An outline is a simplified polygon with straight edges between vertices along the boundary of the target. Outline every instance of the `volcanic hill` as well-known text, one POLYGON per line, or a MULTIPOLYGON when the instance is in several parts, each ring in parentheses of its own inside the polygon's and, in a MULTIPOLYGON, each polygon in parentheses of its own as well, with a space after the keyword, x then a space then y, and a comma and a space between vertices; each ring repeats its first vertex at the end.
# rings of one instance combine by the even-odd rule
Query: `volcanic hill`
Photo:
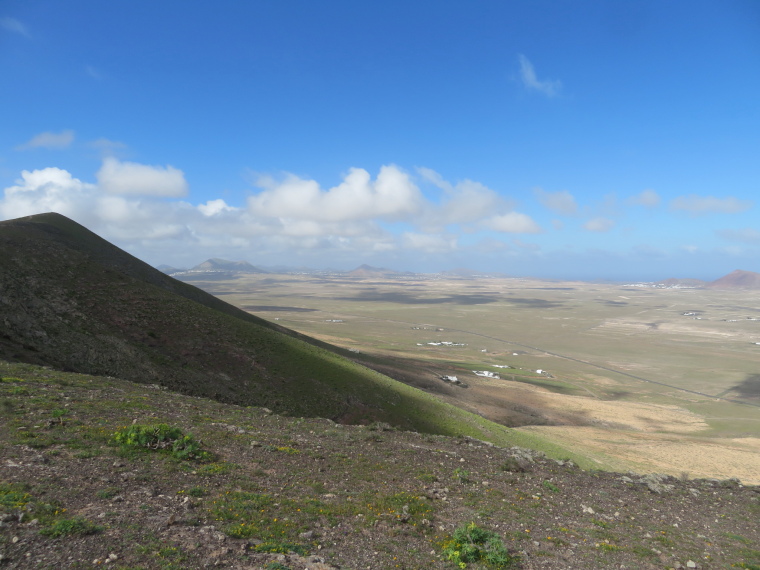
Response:
POLYGON ((507 430, 348 360, 344 351, 260 319, 190 285, 167 276, 62 215, 50 213, 0 222, 0 359, 48 366, 61 370, 116 377, 145 384, 158 384, 182 393, 243 405, 265 406, 283 414, 324 417, 347 423, 382 421, 400 427, 450 435, 466 434, 485 439, 503 439, 507 430))
POLYGON ((738 269, 706 285, 712 289, 738 289, 736 290, 760 289, 760 273, 742 270, 738 269))

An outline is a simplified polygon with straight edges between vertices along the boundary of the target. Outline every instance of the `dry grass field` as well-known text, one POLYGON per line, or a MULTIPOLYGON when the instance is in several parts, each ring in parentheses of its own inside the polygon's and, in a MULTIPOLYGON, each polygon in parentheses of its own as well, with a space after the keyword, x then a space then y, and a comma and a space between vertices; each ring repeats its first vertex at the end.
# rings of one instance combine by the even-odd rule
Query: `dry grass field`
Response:
POLYGON ((598 463, 600 468, 661 472, 675 475, 724 478, 736 477, 750 484, 760 482, 760 292, 688 289, 499 278, 441 278, 436 275, 357 279, 344 276, 284 275, 245 275, 232 280, 192 280, 193 284, 259 316, 356 352, 357 360, 495 421, 547 436, 598 463), (443 376, 455 376, 467 387, 441 381, 443 376), (500 378, 477 376, 473 371, 489 371, 500 378))

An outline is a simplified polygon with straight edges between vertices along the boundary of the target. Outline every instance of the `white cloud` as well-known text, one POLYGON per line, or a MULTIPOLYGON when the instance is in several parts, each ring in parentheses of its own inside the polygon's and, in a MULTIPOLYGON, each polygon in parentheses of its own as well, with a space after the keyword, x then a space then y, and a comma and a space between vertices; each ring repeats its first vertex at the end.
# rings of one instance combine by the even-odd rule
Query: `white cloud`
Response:
POLYGON ((522 83, 526 89, 540 92, 549 97, 556 96, 561 89, 562 85, 561 81, 557 80, 540 80, 538 79, 533 65, 526 56, 519 54, 518 56, 520 67, 520 75, 522 83))
POLYGON ((30 37, 29 33, 25 26, 18 20, 14 18, 8 17, 2 17, 0 20, 0 27, 10 32, 17 33, 26 37, 30 37))
POLYGON ((583 226, 586 230, 590 231, 599 232, 606 232, 610 230, 614 227, 615 223, 611 220, 606 218, 598 217, 587 221, 583 226))
POLYGON ((209 200, 206 204, 201 204, 197 206, 198 210, 205 216, 214 216, 226 212, 234 212, 239 209, 228 206, 223 199, 209 200))
POLYGON ((276 182, 270 178, 262 177, 257 184, 265 189, 248 199, 248 209, 253 215, 284 220, 306 220, 314 222, 346 222, 375 219, 394 221, 406 219, 421 211, 424 198, 406 173, 393 165, 382 167, 374 182, 365 169, 351 168, 340 185, 323 191, 316 181, 303 179, 289 174, 283 182, 276 182))
POLYGON ((16 150, 28 150, 36 148, 55 149, 64 149, 69 147, 74 140, 74 130, 64 130, 59 133, 47 132, 40 133, 28 141, 16 147, 16 150))
POLYGON ((437 172, 425 167, 418 167, 417 171, 423 179, 431 183, 443 191, 443 197, 439 204, 429 203, 419 223, 428 230, 434 232, 453 224, 467 224, 480 221, 500 211, 510 210, 512 205, 493 190, 478 182, 466 179, 453 184, 443 179, 437 172))
POLYGON ((629 204, 652 208, 658 206, 661 201, 660 196, 653 190, 647 189, 632 197, 628 200, 629 204))
POLYGON ((101 168, 96 175, 99 187, 108 194, 156 196, 167 197, 180 197, 186 195, 188 188, 183 172, 171 166, 152 166, 131 162, 122 162, 113 157, 105 157, 101 168))
POLYGON ((484 222, 485 226, 493 230, 506 233, 538 233, 542 232, 541 227, 526 214, 515 212, 510 212, 505 214, 491 217, 484 222))
POLYGON ((66 215, 134 254, 151 262, 193 265, 205 257, 220 256, 262 263, 305 263, 323 267, 384 254, 400 260, 403 256, 466 254, 481 239, 493 231, 513 234, 541 232, 541 228, 526 214, 508 210, 509 204, 493 191, 472 180, 451 184, 441 180, 441 195, 427 200, 407 175, 395 166, 383 167, 375 179, 362 169, 351 169, 338 186, 322 190, 315 181, 289 176, 279 182, 262 178, 265 189, 251 197, 246 207, 234 207, 219 197, 195 205, 179 197, 186 185, 180 170, 147 166, 106 158, 97 176, 98 184, 81 181, 63 169, 51 168, 23 172, 19 180, 0 195, 0 220, 53 211, 66 215), (451 223, 449 228, 432 229, 430 219, 437 217, 451 223), (472 235, 466 248, 459 243, 464 232, 472 235), (113 182, 120 173, 123 177, 119 185, 113 182))
POLYGON ((576 215, 578 211, 578 207, 574 197, 566 190, 554 192, 547 192, 540 188, 536 188, 534 192, 540 203, 545 207, 558 214, 566 216, 571 216, 576 215))
POLYGON ((92 184, 85 183, 73 177, 67 171, 53 167, 32 171, 23 170, 20 179, 16 181, 16 185, 6 188, 4 192, 4 198, 0 203, 0 213, 3 219, 7 219, 54 211, 70 217, 81 217, 80 214, 87 212, 97 192, 96 187, 92 184))
POLYGON ((739 213, 748 210, 753 206, 753 202, 749 200, 743 200, 733 197, 719 198, 711 196, 699 196, 691 193, 690 195, 677 197, 671 201, 670 205, 671 209, 678 211, 684 211, 692 215, 698 215, 716 213, 739 213))

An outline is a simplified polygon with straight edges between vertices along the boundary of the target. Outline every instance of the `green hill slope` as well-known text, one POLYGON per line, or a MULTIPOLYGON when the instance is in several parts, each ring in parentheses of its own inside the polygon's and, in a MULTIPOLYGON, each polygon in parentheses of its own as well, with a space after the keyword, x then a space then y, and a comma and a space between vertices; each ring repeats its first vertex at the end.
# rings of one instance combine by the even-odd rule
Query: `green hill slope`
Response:
POLYGON ((329 346, 265 322, 198 289, 161 273, 76 223, 58 214, 44 214, 0 223, 0 359, 44 365, 67 371, 112 376, 147 384, 159 384, 176 391, 242 405, 265 406, 284 414, 327 418, 346 423, 386 422, 402 428, 448 435, 465 435, 501 443, 527 443, 513 432, 350 361, 329 346))

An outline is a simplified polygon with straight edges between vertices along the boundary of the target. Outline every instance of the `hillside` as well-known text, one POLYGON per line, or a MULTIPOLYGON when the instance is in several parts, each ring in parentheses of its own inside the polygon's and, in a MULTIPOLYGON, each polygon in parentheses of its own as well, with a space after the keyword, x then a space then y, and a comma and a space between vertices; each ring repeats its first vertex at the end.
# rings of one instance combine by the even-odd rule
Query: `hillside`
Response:
POLYGON ((464 434, 495 441, 507 441, 519 437, 503 428, 355 363, 341 355, 337 349, 269 323, 232 306, 192 286, 169 277, 123 251, 78 224, 58 214, 44 214, 0 223, 0 288, 2 307, 2 329, 0 333, 0 359, 48 366, 61 370, 111 376, 146 384, 158 384, 182 393, 212 398, 233 404, 263 406, 290 415, 328 418, 345 423, 383 421, 403 428, 451 435, 464 434))
POLYGON ((505 548, 497 551, 503 563, 489 568, 593 570, 603 569, 722 568, 757 568, 760 563, 760 488, 743 486, 739 482, 583 471, 567 461, 553 461, 526 449, 497 447, 471 438, 452 438, 391 430, 387 425, 343 426, 327 420, 280 417, 260 408, 243 407, 109 378, 57 372, 27 364, 0 364, 0 566, 15 569, 101 568, 199 569, 213 567, 241 570, 433 569, 486 568, 476 563, 457 565, 449 558, 458 548, 451 543, 454 531, 476 525, 471 534, 487 532, 505 548), (117 434, 152 433, 147 428, 162 423, 192 439, 184 448, 149 444, 151 439, 116 440, 117 434))
POLYGON ((760 273, 741 270, 735 270, 729 274, 707 284, 707 287, 713 289, 725 289, 750 290, 760 289, 760 273))

